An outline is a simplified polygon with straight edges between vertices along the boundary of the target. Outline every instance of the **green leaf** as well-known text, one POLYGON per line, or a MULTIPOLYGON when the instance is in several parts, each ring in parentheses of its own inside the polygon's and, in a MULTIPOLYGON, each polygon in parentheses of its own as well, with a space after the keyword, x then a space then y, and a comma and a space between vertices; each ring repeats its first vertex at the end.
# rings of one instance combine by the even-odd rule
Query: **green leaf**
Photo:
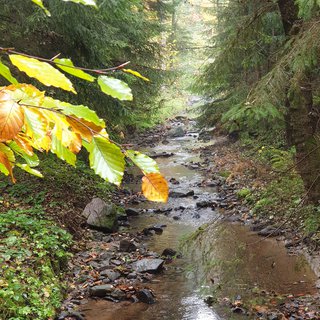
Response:
POLYGON ((138 72, 134 70, 128 69, 121 69, 125 72, 133 75, 144 80, 145 81, 149 82, 150 80, 147 78, 143 76, 138 72))
POLYGON ((157 163, 151 158, 137 151, 131 150, 127 150, 125 154, 126 156, 132 160, 134 164, 138 166, 144 173, 144 174, 155 173, 160 173, 157 163))
POLYGON ((38 177, 44 178, 43 177, 43 176, 41 172, 37 170, 32 168, 27 164, 16 163, 17 166, 27 172, 38 177))
POLYGON ((115 184, 120 185, 123 177, 125 164, 124 157, 119 147, 114 144, 109 142, 106 138, 100 137, 94 137, 91 143, 84 143, 85 148, 87 149, 90 154, 89 158, 90 162, 90 166, 95 172, 97 174, 107 181, 115 184))
POLYGON ((67 148, 63 146, 61 141, 57 138, 55 134, 52 134, 52 139, 51 152, 52 152, 57 155, 57 157, 65 161, 69 164, 73 166, 75 166, 76 160, 76 155, 73 153, 67 148))
POLYGON ((72 2, 81 4, 91 6, 97 7, 96 2, 95 0, 64 0, 62 1, 68 2, 72 2))
POLYGON ((35 167, 39 165, 39 160, 38 156, 34 153, 32 156, 27 154, 26 153, 15 141, 11 141, 9 144, 9 146, 14 152, 20 156, 26 161, 28 166, 33 167, 35 167))
POLYGON ((94 111, 83 105, 73 105, 69 103, 60 101, 49 97, 45 97, 42 106, 46 108, 60 110, 65 114, 68 115, 77 116, 75 117, 80 118, 93 123, 98 126, 105 127, 105 123, 104 120, 99 118, 95 111, 94 111))
POLYGON ((132 101, 133 99, 132 92, 128 85, 124 82, 118 79, 106 76, 99 76, 98 79, 98 83, 101 89, 101 91, 111 96, 120 100, 125 100, 132 101))
POLYGON ((47 86, 52 86, 76 93, 70 80, 63 74, 48 63, 40 61, 36 59, 20 55, 15 54, 11 55, 8 55, 13 65, 15 65, 19 70, 24 72, 30 77, 35 78, 42 83, 47 86))
POLYGON ((18 82, 12 75, 9 68, 6 66, 0 61, 0 75, 1 75, 11 83, 14 84, 18 84, 18 82))
POLYGON ((44 10, 45 14, 50 17, 51 15, 49 11, 47 10, 43 4, 43 1, 41 0, 32 0, 32 2, 33 2, 37 5, 44 10))
POLYGON ((64 71, 72 75, 85 80, 91 82, 95 81, 95 77, 94 77, 89 74, 84 72, 84 71, 75 68, 73 62, 69 59, 63 58, 65 59, 54 59, 54 63, 56 63, 56 66, 63 70, 64 71))

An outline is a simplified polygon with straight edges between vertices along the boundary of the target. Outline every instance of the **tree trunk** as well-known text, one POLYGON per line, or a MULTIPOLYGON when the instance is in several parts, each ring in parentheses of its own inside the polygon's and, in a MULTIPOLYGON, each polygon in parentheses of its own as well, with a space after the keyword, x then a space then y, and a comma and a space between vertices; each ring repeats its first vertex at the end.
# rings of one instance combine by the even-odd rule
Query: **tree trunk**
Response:
MULTIPOLYGON (((318 203, 320 196, 320 140, 315 137, 318 130, 317 127, 318 117, 314 117, 312 110, 313 108, 313 96, 312 91, 311 78, 304 69, 292 77, 286 95, 285 105, 287 112, 285 117, 286 125, 286 136, 288 145, 294 145, 296 148, 296 167, 304 183, 305 189, 307 193, 308 200, 313 203, 318 203)), ((287 37, 292 36, 299 31, 298 7, 294 0, 277 0, 285 34, 287 37)))
POLYGON ((291 121, 292 133, 293 142, 296 148, 296 153, 297 169, 303 180, 309 201, 316 204, 320 198, 320 141, 317 137, 317 131, 320 133, 315 124, 315 119, 312 114, 313 102, 311 80, 305 73, 301 72, 297 78, 293 79, 288 94, 288 99, 290 104, 289 109, 291 121))

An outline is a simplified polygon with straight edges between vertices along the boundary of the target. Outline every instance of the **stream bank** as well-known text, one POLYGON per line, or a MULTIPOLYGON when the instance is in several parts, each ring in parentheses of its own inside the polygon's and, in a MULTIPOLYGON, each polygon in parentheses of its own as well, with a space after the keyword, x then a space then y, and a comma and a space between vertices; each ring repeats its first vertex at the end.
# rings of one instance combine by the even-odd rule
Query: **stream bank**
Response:
POLYGON ((240 203, 232 187, 227 185, 225 179, 212 174, 214 165, 209 156, 217 144, 224 144, 223 138, 201 143, 194 122, 184 117, 178 117, 165 129, 160 127, 145 136, 141 136, 139 149, 157 158, 161 170, 170 182, 171 195, 167 204, 156 204, 144 201, 138 194, 139 183, 136 178, 140 176, 134 169, 128 174, 126 187, 133 192, 122 198, 122 204, 127 207, 127 217, 120 232, 109 235, 94 231, 92 235, 93 241, 86 243, 86 249, 79 252, 74 259, 74 289, 63 307, 70 310, 59 318, 63 319, 72 314, 74 318, 106 319, 229 319, 234 316, 261 319, 298 319, 298 313, 310 313, 304 319, 317 319, 317 291, 315 287, 316 276, 302 256, 288 255, 281 238, 262 241, 258 235, 238 222, 249 223, 249 209, 240 203), (187 245, 189 250, 178 250, 181 238, 187 245), (137 268, 137 264, 147 260, 148 267, 143 269, 137 268), (230 210, 236 210, 238 215, 230 214, 230 210), (80 313, 73 313, 76 305, 80 313), (297 299, 302 292, 305 297, 297 299), (307 312, 304 307, 309 304, 307 312), (208 297, 205 304, 204 296, 208 297))

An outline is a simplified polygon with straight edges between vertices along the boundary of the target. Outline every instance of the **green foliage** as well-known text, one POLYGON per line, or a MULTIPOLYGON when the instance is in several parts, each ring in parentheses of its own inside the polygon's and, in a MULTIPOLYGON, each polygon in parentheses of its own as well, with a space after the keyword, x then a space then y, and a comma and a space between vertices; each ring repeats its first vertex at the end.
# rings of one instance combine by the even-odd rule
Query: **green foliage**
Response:
POLYGON ((251 190, 247 188, 244 188, 242 189, 237 192, 238 197, 242 198, 246 198, 251 195, 251 190))
POLYGON ((44 219, 44 212, 41 210, 23 210, 19 211, 11 210, 0 215, 0 267, 0 318, 5 319, 27 320, 28 319, 47 319, 54 316, 56 310, 60 305, 64 290, 63 286, 64 282, 63 278, 60 273, 66 267, 66 260, 69 255, 67 251, 71 243, 71 236, 65 231, 58 227, 50 221, 44 219))

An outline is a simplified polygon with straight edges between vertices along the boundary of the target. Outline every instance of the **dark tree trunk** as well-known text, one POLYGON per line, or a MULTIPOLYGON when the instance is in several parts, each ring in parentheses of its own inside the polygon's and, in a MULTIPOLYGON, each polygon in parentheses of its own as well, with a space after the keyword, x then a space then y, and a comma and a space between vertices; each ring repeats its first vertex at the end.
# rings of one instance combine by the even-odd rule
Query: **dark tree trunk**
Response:
MULTIPOLYGON (((317 125, 319 118, 312 113, 313 107, 313 96, 312 92, 311 77, 303 69, 299 74, 295 74, 288 85, 286 96, 285 105, 287 112, 285 117, 286 125, 286 136, 288 145, 294 145, 296 148, 296 167, 303 180, 309 201, 316 204, 320 198, 320 140, 315 137, 318 130, 317 125)), ((278 4, 285 34, 287 37, 296 35, 299 31, 298 8, 294 0, 278 0, 278 4)))
POLYGON ((317 203, 320 198, 320 141, 317 137, 317 130, 319 132, 315 123, 318 121, 312 114, 313 105, 311 79, 302 72, 297 78, 293 80, 288 95, 290 105, 289 109, 291 120, 293 142, 296 148, 296 153, 297 169, 303 180, 305 188, 308 193, 308 199, 313 203, 317 203))

